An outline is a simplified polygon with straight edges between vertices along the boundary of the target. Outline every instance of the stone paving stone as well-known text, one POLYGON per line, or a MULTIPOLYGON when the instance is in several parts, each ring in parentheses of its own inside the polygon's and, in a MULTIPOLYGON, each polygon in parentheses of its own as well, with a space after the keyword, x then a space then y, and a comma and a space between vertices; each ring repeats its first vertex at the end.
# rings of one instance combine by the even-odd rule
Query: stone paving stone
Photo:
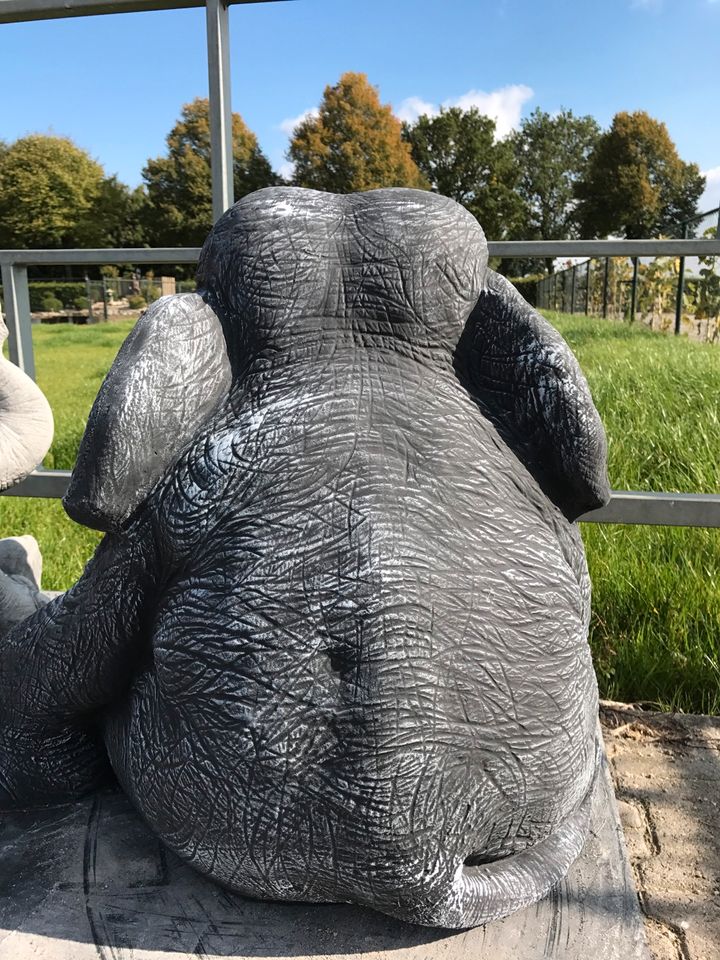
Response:
POLYGON ((600 712, 607 753, 616 789, 620 815, 640 901, 646 919, 645 926, 649 946, 656 960, 720 960, 720 718, 699 717, 651 712, 633 706, 606 702, 600 712))

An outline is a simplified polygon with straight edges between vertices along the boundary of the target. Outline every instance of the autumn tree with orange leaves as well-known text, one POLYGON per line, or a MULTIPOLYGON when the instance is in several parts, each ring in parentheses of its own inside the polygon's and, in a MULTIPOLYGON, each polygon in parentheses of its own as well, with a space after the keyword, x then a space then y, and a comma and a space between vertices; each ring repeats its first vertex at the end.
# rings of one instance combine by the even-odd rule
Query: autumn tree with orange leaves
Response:
POLYGON ((369 84, 366 74, 346 72, 336 85, 326 87, 318 114, 306 117, 295 129, 288 151, 288 157, 295 165, 294 181, 297 185, 337 193, 345 193, 392 186, 428 188, 428 184, 412 158, 409 145, 402 140, 402 124, 393 114, 390 105, 381 104, 377 88, 369 84))

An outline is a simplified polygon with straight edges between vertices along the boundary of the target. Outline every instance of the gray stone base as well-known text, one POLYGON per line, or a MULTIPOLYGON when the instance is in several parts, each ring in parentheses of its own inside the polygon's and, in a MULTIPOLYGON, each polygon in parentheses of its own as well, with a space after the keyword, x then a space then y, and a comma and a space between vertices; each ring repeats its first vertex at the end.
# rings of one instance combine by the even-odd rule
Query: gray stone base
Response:
POLYGON ((406 925, 368 910, 342 905, 311 905, 256 902, 230 893, 199 876, 160 846, 120 793, 106 793, 74 805, 0 816, 0 960, 183 960, 187 958, 294 958, 313 957, 374 960, 484 960, 559 958, 603 960, 646 960, 648 955, 611 783, 605 774, 595 800, 592 836, 567 879, 540 903, 505 920, 468 931, 452 932, 406 925))

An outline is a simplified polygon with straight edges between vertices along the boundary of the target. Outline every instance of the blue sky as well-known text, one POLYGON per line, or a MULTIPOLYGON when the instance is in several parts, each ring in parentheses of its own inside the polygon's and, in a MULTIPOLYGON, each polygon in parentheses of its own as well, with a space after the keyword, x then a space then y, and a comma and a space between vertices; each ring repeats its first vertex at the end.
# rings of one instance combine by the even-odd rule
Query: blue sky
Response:
MULTIPOLYGON (((498 118, 500 132, 508 130, 537 106, 551 112, 565 106, 580 114, 591 113, 605 127, 616 111, 642 109, 666 123, 683 159, 696 162, 710 175, 704 206, 720 203, 720 0, 493 0, 296 0, 232 6, 231 13, 233 108, 242 114, 277 169, 282 165, 292 120, 318 104, 324 85, 335 82, 344 70, 364 71, 398 113, 406 118, 445 103, 475 104, 498 118)), ((10 141, 32 131, 68 135, 128 184, 139 184, 144 161, 164 151, 164 139, 184 103, 207 92, 204 10, 194 9, 0 25, 0 138, 10 141)))

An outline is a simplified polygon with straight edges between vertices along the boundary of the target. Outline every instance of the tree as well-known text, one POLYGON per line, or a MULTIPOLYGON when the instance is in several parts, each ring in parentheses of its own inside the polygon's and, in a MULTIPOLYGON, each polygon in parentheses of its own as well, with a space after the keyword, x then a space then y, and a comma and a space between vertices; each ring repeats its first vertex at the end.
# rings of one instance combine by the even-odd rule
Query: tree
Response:
POLYGON ((77 245, 85 222, 100 192, 104 176, 102 167, 68 138, 34 134, 17 140, 0 152, 0 247, 44 247, 57 248, 77 245))
POLYGON ((296 127, 288 151, 288 157, 295 165, 294 182, 301 186, 338 193, 343 193, 395 186, 427 188, 427 183, 411 157, 409 144, 403 141, 401 122, 393 115, 390 105, 381 105, 377 89, 370 85, 365 74, 348 72, 342 75, 336 86, 326 86, 317 116, 310 115, 296 127))
POLYGON ((629 238, 655 237, 662 233, 678 234, 679 221, 690 217, 697 212, 697 202, 704 189, 705 180, 696 164, 682 161, 665 125, 642 111, 631 113, 623 112, 616 114, 609 130, 601 136, 592 154, 585 177, 578 185, 579 217, 585 235, 594 237, 615 234, 629 238))
MULTIPOLYGON (((519 168, 518 192, 525 205, 525 219, 519 226, 517 239, 570 239, 578 234, 576 186, 585 173, 590 155, 600 135, 600 127, 591 116, 576 117, 570 110, 563 110, 553 116, 537 108, 511 137, 511 143, 519 168)), ((545 258, 545 266, 548 273, 553 273, 553 258, 545 258)))
POLYGON ((413 159, 433 190, 464 205, 481 223, 487 236, 493 239, 503 239, 520 223, 523 213, 523 205, 516 190, 519 171, 509 142, 495 140, 496 125, 494 119, 481 114, 474 106, 466 111, 453 106, 432 117, 422 116, 412 125, 403 127, 403 136, 410 145, 413 159))
MULTIPOLYGON (((202 244, 213 223, 209 107, 208 99, 197 98, 191 103, 183 106, 180 118, 167 137, 168 152, 166 156, 148 160, 143 175, 147 191, 147 206, 145 212, 146 231, 153 245, 196 246, 202 244)), ((256 137, 247 127, 239 114, 232 113, 233 171, 235 200, 255 190, 279 182, 269 162, 260 149, 256 137)))
POLYGON ((110 176, 102 180, 88 212, 77 228, 78 245, 82 247, 116 247, 120 248, 142 246, 145 240, 143 225, 143 214, 146 201, 142 186, 132 191, 115 176, 110 176))

